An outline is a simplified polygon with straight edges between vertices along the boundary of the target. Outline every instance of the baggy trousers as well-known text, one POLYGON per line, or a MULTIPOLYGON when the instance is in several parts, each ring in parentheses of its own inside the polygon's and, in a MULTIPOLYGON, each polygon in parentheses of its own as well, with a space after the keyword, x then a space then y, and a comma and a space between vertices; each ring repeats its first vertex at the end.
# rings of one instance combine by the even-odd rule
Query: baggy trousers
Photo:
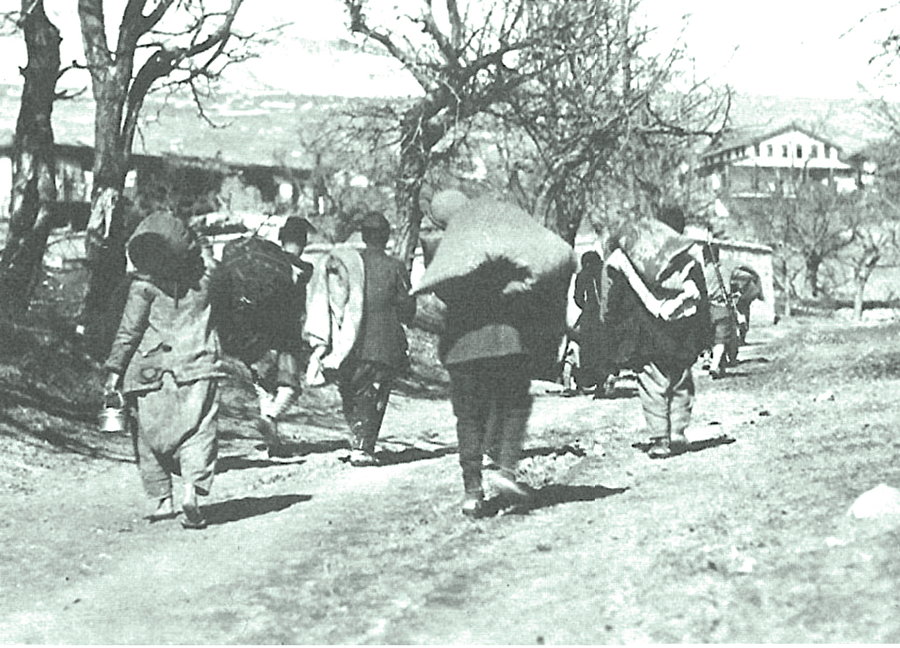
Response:
POLYGON ((338 387, 342 402, 343 414, 352 434, 351 445, 352 449, 360 449, 370 454, 374 452, 390 395, 397 373, 394 369, 381 363, 352 359, 347 359, 340 368, 338 376, 338 387))
POLYGON ((521 354, 503 357, 483 359, 447 366, 451 385, 451 402, 457 421, 459 456, 465 491, 471 494, 480 494, 482 490, 481 476, 483 455, 487 454, 498 463, 502 470, 513 472, 519 460, 532 407, 532 398, 529 392, 530 384, 526 357, 521 354))
POLYGON ((137 425, 133 432, 134 447, 142 483, 148 497, 159 500, 172 494, 172 474, 180 474, 184 482, 193 484, 200 495, 209 494, 214 476, 217 456, 217 414, 219 406, 218 385, 216 380, 199 380, 179 386, 169 372, 163 375, 163 385, 159 390, 133 395, 137 413, 137 425))
POLYGON ((662 438, 684 440, 684 431, 690 423, 695 393, 695 387, 690 366, 683 368, 662 367, 653 362, 645 364, 637 375, 640 399, 646 424, 651 438, 662 438))

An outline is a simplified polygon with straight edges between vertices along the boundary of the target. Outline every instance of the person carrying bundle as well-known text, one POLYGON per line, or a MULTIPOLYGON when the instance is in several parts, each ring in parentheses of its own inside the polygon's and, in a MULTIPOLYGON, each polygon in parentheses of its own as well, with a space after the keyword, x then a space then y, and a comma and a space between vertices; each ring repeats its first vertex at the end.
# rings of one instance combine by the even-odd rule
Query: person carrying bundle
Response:
POLYGON ((220 331, 224 351, 240 360, 249 368, 259 405, 259 415, 256 426, 265 443, 268 457, 289 457, 291 453, 278 432, 278 423, 302 389, 301 378, 309 351, 303 340, 302 331, 306 307, 306 286, 312 275, 312 264, 300 259, 313 226, 306 219, 294 216, 287 219, 279 232, 280 246, 270 241, 254 236, 231 242, 223 250, 222 261, 214 275, 212 288, 217 314, 215 320, 220 331))
POLYGON ((348 246, 337 246, 320 266, 313 281, 305 335, 313 349, 308 370, 308 382, 313 385, 333 380, 338 385, 344 416, 351 433, 350 465, 360 467, 377 465, 375 448, 394 382, 408 367, 408 342, 403 325, 412 323, 416 310, 416 301, 410 294, 409 275, 403 263, 387 254, 385 250, 391 234, 390 224, 381 212, 366 213, 359 224, 365 248, 359 252, 348 246))
POLYGON ((612 338, 611 344, 618 364, 634 370, 638 377, 640 399, 651 442, 648 453, 651 459, 662 459, 684 452, 689 446, 684 432, 690 423, 695 394, 692 367, 701 352, 709 345, 710 329, 707 289, 699 260, 690 255, 695 242, 681 235, 685 224, 684 213, 678 206, 662 208, 657 220, 645 217, 628 223, 610 237, 607 246, 602 315, 612 338))
POLYGON ((519 498, 529 494, 516 480, 517 468, 532 407, 530 379, 543 371, 556 369, 556 355, 565 330, 566 291, 575 267, 574 253, 568 245, 514 205, 487 200, 470 200, 460 191, 450 190, 437 193, 431 201, 431 218, 446 228, 433 258, 412 294, 434 293, 446 306, 439 344, 439 356, 450 376, 452 408, 457 420, 457 433, 464 491, 462 513, 474 519, 484 515, 483 462, 485 453, 497 469, 490 472, 500 492, 519 498))

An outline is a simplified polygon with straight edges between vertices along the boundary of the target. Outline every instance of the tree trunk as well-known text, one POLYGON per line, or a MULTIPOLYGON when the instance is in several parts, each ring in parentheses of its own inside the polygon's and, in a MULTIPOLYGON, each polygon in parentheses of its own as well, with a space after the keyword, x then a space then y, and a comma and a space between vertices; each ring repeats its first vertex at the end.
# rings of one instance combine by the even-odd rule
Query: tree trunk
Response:
POLYGON ((395 189, 395 201, 400 222, 407 225, 398 238, 395 253, 410 270, 419 240, 419 235, 423 216, 420 204, 421 191, 428 168, 428 156, 435 143, 441 139, 440 128, 428 123, 423 116, 430 100, 426 98, 423 102, 409 110, 404 116, 401 123, 400 161, 395 189))
POLYGON ((815 254, 807 256, 806 261, 806 280, 811 292, 811 296, 814 298, 818 297, 818 271, 822 261, 821 257, 815 254))
POLYGON ((874 252, 870 252, 865 255, 854 271, 854 279, 855 289, 853 311, 853 318, 858 321, 862 321, 862 317, 864 302, 864 291, 868 281, 877 264, 881 257, 880 253, 874 252))
POLYGON ((124 277, 126 266, 124 213, 122 199, 128 167, 128 157, 121 133, 121 128, 126 82, 107 81, 101 84, 102 90, 98 93, 95 83, 95 156, 93 170, 92 207, 86 234, 86 253, 90 279, 81 319, 93 351, 99 355, 104 354, 108 342, 118 323, 118 313, 113 312, 115 305, 112 300, 116 288, 124 277))
POLYGON ((787 262, 786 260, 782 260, 782 269, 784 280, 783 286, 784 308, 784 316, 786 319, 792 317, 792 294, 790 278, 787 262))
POLYGON ((4 303, 3 313, 17 317, 27 310, 37 274, 41 266, 52 222, 53 206, 57 199, 54 142, 51 117, 60 67, 60 32, 46 17, 42 0, 22 0, 23 17, 21 23, 24 33, 28 58, 27 67, 23 69, 24 83, 14 142, 13 182, 10 209, 10 221, 6 244, 0 262, 0 303, 4 303))

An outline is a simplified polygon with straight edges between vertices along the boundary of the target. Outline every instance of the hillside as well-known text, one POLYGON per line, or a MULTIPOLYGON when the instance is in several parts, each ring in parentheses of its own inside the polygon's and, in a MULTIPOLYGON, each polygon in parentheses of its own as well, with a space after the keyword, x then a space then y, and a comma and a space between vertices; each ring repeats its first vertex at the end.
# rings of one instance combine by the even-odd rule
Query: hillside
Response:
MULTIPOLYGON (((411 96, 416 87, 391 58, 360 48, 351 43, 339 40, 326 42, 310 42, 298 50, 306 53, 298 60, 284 62, 283 66, 268 65, 268 74, 263 76, 259 67, 233 68, 216 93, 205 102, 206 119, 202 118, 190 97, 151 95, 144 108, 142 128, 135 144, 135 152, 156 155, 172 154, 223 159, 229 162, 251 164, 285 164, 307 168, 314 162, 304 153, 299 132, 308 133, 317 124, 327 119, 330 111, 354 101, 383 101, 387 97, 411 96), (280 73, 280 89, 275 88, 280 73)), ((768 131, 796 122, 827 137, 843 148, 846 156, 861 150, 870 141, 883 137, 887 130, 867 107, 868 98, 842 99, 790 98, 762 95, 737 94, 732 105, 731 127, 737 130, 768 131)), ((93 101, 88 91, 71 100, 58 102, 54 109, 54 125, 57 142, 91 145, 93 141, 93 101)), ((21 86, 0 83, 0 144, 11 142, 18 112, 21 86)), ((284 50, 297 52, 297 46, 284 50)))

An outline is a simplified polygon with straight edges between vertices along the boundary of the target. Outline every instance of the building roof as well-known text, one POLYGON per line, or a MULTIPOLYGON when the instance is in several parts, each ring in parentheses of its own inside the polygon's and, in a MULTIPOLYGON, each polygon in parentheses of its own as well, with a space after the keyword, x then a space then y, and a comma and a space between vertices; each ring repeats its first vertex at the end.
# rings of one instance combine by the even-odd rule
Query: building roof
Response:
POLYGON ((844 151, 839 144, 796 123, 792 122, 775 130, 762 130, 750 127, 739 128, 729 132, 718 142, 714 142, 701 154, 701 158, 708 158, 728 150, 757 145, 767 140, 789 132, 799 132, 811 138, 815 139, 836 149, 839 155, 844 151))

